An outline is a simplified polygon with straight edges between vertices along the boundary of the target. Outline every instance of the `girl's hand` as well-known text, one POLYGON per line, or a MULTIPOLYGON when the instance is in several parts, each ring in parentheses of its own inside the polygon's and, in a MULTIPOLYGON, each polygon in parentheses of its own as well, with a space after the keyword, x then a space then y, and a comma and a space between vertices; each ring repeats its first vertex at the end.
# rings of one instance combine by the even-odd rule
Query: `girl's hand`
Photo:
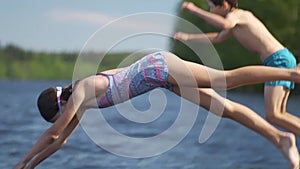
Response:
POLYGON ((34 166, 30 165, 28 165, 23 169, 34 169, 34 166))
POLYGON ((24 168, 26 164, 22 162, 20 162, 11 169, 24 169, 24 168))

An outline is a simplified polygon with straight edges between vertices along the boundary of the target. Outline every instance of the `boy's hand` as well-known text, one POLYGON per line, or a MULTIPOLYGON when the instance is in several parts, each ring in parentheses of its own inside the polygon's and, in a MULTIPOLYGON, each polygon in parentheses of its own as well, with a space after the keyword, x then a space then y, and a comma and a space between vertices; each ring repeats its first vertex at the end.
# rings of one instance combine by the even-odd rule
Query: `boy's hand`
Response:
POLYGON ((187 10, 192 11, 198 7, 193 3, 191 2, 184 2, 182 5, 181 9, 183 10, 187 10))
POLYGON ((179 32, 175 33, 176 34, 172 37, 176 40, 179 41, 187 41, 189 36, 188 34, 182 32, 179 32))

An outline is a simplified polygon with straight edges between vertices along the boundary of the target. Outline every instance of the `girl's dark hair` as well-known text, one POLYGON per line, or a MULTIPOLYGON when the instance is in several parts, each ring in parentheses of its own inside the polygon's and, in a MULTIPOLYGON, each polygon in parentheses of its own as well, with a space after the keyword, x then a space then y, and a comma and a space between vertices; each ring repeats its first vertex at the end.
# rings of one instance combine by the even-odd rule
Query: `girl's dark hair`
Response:
MULTIPOLYGON (((50 122, 50 121, 56 114, 59 110, 59 109, 57 101, 57 97, 56 93, 57 89, 55 87, 51 87, 41 92, 41 93, 38 98, 37 103, 38 108, 41 115, 46 121, 50 122)), ((61 96, 61 100, 67 101, 72 93, 72 85, 68 85, 70 86, 63 88, 61 96)))
POLYGON ((216 6, 223 6, 224 2, 226 1, 231 7, 232 8, 238 8, 238 0, 209 0, 216 6))

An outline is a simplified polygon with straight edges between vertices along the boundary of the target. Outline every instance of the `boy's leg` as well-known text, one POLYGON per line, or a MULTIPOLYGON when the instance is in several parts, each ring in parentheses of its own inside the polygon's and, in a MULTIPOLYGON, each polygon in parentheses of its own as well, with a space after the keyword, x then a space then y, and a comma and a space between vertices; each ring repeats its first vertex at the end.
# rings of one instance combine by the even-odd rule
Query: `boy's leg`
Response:
POLYGON ((300 118, 295 116, 291 114, 286 111, 287 102, 290 91, 290 90, 282 86, 265 86, 264 96, 265 100, 265 108, 266 116, 267 120, 274 124, 275 124, 299 136, 300 136, 300 118))
POLYGON ((299 165, 299 156, 295 141, 295 136, 291 133, 281 131, 277 129, 262 118, 253 111, 247 107, 222 97, 212 89, 201 89, 187 88, 175 86, 174 91, 177 95, 182 96, 186 99, 194 103, 199 105, 217 115, 229 118, 253 130, 262 135, 278 147, 286 157, 290 163, 293 168, 299 165), (196 99, 193 97, 197 91, 200 98, 196 99), (212 108, 211 106, 213 101, 214 105, 212 108))

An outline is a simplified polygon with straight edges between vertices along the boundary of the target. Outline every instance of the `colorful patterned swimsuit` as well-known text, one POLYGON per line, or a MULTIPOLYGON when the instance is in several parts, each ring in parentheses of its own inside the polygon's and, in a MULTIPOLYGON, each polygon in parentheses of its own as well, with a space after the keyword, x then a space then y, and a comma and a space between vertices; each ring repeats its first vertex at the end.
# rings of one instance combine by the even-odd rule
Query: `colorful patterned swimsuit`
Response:
POLYGON ((98 102, 98 107, 101 108, 108 107, 129 100, 129 99, 147 92, 153 89, 160 87, 165 88, 172 91, 173 89, 173 85, 167 82, 168 74, 168 68, 166 62, 165 56, 160 52, 150 54, 146 56, 140 60, 136 62, 127 68, 115 74, 109 74, 99 73, 99 75, 103 75, 108 77, 109 81, 109 86, 104 96, 102 96, 98 102))

